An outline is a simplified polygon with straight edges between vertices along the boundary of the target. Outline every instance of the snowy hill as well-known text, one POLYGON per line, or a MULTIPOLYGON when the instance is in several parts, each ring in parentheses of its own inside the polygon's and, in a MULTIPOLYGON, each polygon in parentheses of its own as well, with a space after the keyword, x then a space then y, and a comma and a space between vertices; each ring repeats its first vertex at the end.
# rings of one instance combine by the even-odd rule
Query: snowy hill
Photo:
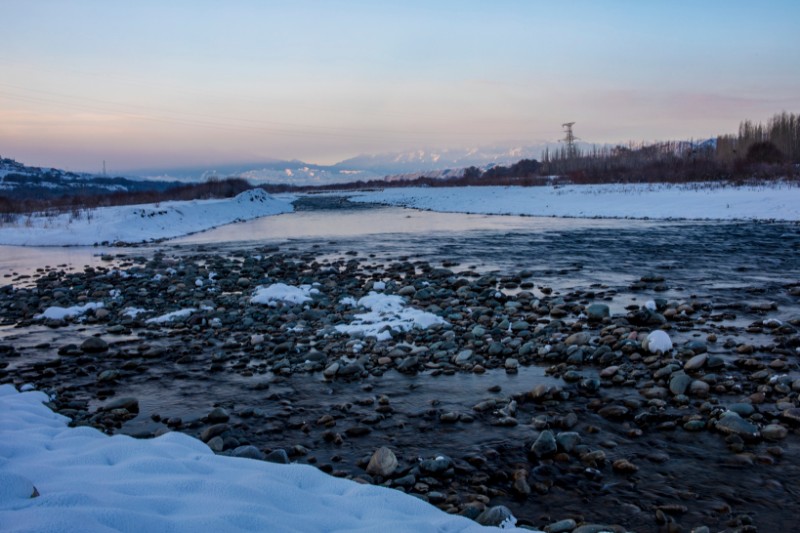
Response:
POLYGON ((113 177, 84 173, 76 173, 54 168, 46 168, 27 166, 12 159, 0 158, 0 196, 16 199, 34 198, 41 199, 64 196, 102 194, 114 192, 159 191, 177 185, 173 182, 151 182, 120 177, 113 177))
POLYGON ((15 222, 6 222, 0 225, 0 244, 37 246, 56 245, 89 245, 105 242, 119 242, 134 243, 175 237, 198 232, 229 223, 293 211, 291 204, 268 195, 263 189, 253 189, 227 199, 162 202, 158 204, 128 205, 84 210, 76 214, 71 212, 53 216, 18 217, 15 222))

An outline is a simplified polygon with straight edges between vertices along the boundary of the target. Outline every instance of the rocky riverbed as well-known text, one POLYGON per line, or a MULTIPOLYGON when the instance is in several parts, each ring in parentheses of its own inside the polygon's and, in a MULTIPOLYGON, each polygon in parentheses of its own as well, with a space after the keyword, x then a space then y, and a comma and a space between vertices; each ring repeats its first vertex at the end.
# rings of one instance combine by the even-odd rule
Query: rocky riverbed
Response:
MULTIPOLYGON (((54 409, 81 425, 148 438, 173 429, 198 437, 219 453, 272 461, 308 463, 334 475, 392 487, 417 496, 449 512, 477 518, 487 508, 504 505, 525 525, 565 532, 599 531, 598 524, 620 531, 792 531, 800 498, 800 370, 800 314, 795 314, 800 300, 796 228, 782 251, 776 242, 763 242, 763 269, 739 275, 750 282, 727 285, 710 273, 696 274, 669 263, 632 267, 632 257, 621 254, 619 271, 612 263, 596 269, 566 257, 528 257, 531 268, 484 271, 451 261, 383 253, 378 258, 329 246, 253 247, 248 249, 168 248, 137 257, 136 249, 105 258, 107 264, 72 272, 61 267, 43 268, 31 278, 13 278, 0 292, 0 382, 49 391, 54 409), (578 288, 549 283, 577 268, 600 280, 578 288), (371 292, 396 303, 384 315, 366 305, 371 292), (254 298, 265 287, 286 286, 273 301, 254 298), (402 320, 406 311, 438 319, 418 322, 402 320), (378 326, 366 335, 344 327, 367 323, 378 326)), ((587 237, 583 246, 602 246, 603 239, 587 237)), ((741 259, 734 258, 719 269, 736 269, 741 259)))

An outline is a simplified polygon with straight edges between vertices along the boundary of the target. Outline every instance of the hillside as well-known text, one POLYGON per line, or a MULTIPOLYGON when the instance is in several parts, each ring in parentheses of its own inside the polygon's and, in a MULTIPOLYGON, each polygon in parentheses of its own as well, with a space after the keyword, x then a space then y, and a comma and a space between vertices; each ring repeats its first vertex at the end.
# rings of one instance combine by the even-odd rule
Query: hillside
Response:
POLYGON ((119 192, 162 191, 180 184, 173 181, 151 181, 72 172, 59 169, 28 166, 9 158, 0 158, 0 196, 13 200, 36 199, 40 200, 68 196, 79 196, 105 194, 119 192))

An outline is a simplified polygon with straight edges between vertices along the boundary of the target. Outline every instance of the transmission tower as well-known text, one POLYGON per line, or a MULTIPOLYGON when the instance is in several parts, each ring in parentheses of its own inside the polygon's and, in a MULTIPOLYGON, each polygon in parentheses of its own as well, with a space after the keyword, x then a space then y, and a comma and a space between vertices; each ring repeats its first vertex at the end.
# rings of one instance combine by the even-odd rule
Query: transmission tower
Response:
POLYGON ((562 126, 565 130, 565 138, 561 141, 566 143, 567 159, 574 159, 577 155, 577 150, 575 145, 575 141, 579 139, 573 135, 572 126, 576 123, 574 122, 563 123, 562 126))

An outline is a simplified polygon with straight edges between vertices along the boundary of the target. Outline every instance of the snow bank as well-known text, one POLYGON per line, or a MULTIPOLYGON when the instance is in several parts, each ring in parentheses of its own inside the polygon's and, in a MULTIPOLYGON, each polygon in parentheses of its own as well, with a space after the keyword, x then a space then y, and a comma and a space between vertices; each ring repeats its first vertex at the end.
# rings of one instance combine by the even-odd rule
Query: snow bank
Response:
POLYGON ((572 217, 719 219, 724 220, 743 219, 800 220, 800 187, 782 184, 753 187, 725 187, 715 184, 672 185, 664 184, 612 184, 608 185, 574 185, 558 187, 469 187, 443 188, 401 188, 358 194, 352 197, 353 201, 395 205, 444 212, 572 217))
POLYGON ((287 285, 283 283, 277 283, 267 286, 263 286, 257 287, 251 299, 251 303, 275 306, 280 302, 299 304, 311 300, 311 295, 320 292, 310 285, 302 285, 298 287, 287 285))
POLYGON ((245 220, 293 211, 290 203, 273 198, 261 189, 251 189, 229 199, 203 200, 109 207, 83 211, 77 218, 68 213, 50 217, 41 216, 21 217, 16 224, 4 223, 0 228, 0 244, 36 246, 61 245, 90 245, 103 242, 138 242, 182 236, 241 220, 245 220))
POLYGON ((52 306, 47 308, 40 314, 34 316, 34 319, 47 319, 60 320, 85 314, 90 310, 102 308, 104 304, 101 302, 92 302, 79 306, 66 307, 52 306))
MULTIPOLYGON (((446 324, 445 320, 434 314, 416 309, 406 307, 404 299, 398 295, 388 295, 371 292, 356 302, 357 306, 371 310, 366 313, 355 315, 353 323, 334 326, 336 330, 343 333, 353 333, 376 337, 378 341, 391 339, 391 334, 385 330, 387 326, 396 331, 407 331, 415 327, 424 329, 436 324, 446 324)), ((343 298, 340 303, 353 305, 353 298, 343 298)))
POLYGON ((4 532, 59 531, 98 532, 102 531, 195 533, 206 531, 279 531, 283 532, 334 531, 430 532, 467 533, 488 530, 466 518, 447 514, 418 499, 395 490, 357 483, 329 476, 307 465, 285 465, 214 455, 204 443, 180 433, 168 433, 155 439, 139 440, 121 435, 110 437, 88 427, 68 428, 66 418, 52 412, 42 404, 48 398, 41 392, 18 393, 11 385, 0 386, 0 523, 4 532))

